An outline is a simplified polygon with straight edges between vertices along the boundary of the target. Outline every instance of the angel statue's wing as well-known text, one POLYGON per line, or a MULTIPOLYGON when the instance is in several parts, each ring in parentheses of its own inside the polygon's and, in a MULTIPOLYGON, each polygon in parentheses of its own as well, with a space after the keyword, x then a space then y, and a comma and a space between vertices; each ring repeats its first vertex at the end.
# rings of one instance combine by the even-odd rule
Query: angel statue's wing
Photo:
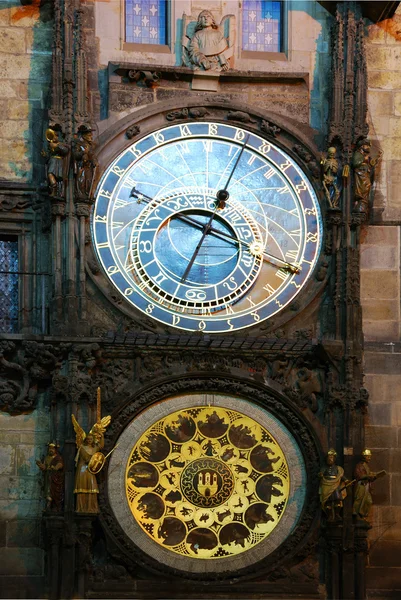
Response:
POLYGON ((72 414, 71 416, 74 429, 74 430, 76 434, 76 442, 77 448, 81 448, 80 447, 85 439, 86 435, 85 431, 82 428, 77 421, 74 415, 72 414))
POLYGON ((94 425, 91 430, 92 433, 95 432, 102 434, 106 431, 107 426, 110 424, 111 420, 111 416, 106 416, 101 419, 100 424, 99 422, 94 425))
POLYGON ((224 36, 227 40, 229 48, 232 51, 228 54, 226 54, 227 58, 233 54, 233 47, 235 42, 236 24, 235 19, 235 15, 230 14, 223 17, 219 26, 220 31, 222 32, 224 36))

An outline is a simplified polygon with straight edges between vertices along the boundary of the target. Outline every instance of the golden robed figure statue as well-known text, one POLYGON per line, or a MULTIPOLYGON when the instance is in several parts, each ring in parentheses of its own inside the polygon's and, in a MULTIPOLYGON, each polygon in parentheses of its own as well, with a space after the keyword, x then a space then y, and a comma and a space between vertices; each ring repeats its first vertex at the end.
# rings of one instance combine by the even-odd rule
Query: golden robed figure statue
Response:
POLYGON ((72 421, 76 435, 77 454, 75 459, 76 465, 75 487, 74 492, 76 495, 76 512, 83 513, 98 513, 98 495, 99 491, 95 474, 99 473, 103 466, 107 457, 101 451, 104 446, 104 433, 111 420, 110 416, 101 417, 100 400, 100 388, 98 388, 97 395, 97 421, 87 435, 77 421, 74 415, 72 415, 72 421))

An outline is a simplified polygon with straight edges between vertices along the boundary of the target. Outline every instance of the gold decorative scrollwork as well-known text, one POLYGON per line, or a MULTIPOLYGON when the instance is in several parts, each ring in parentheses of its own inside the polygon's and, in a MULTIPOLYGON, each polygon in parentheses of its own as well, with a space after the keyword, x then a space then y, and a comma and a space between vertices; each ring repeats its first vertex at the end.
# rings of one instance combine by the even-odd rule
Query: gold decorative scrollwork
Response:
POLYGON ((253 419, 237 411, 214 406, 209 408, 201 407, 190 408, 174 412, 155 423, 146 430, 132 449, 126 471, 126 496, 132 515, 146 534, 157 543, 183 556, 207 559, 224 558, 244 552, 268 537, 284 514, 288 499, 290 486, 288 466, 283 450, 269 432, 253 419))

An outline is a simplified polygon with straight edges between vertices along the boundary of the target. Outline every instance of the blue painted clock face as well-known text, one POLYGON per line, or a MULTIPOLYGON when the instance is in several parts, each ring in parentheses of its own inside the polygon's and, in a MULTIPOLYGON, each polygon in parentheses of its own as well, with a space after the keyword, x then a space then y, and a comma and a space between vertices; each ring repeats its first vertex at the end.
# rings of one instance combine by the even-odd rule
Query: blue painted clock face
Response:
POLYGON ((105 273, 126 300, 148 316, 168 325, 190 331, 221 333, 249 327, 271 317, 290 303, 308 281, 319 254, 321 242, 321 213, 313 188, 297 164, 281 149, 257 135, 227 124, 203 122, 173 125, 146 136, 125 150, 107 169, 98 188, 92 223, 95 247, 105 273), (228 199, 217 193, 222 190, 228 192, 228 199))

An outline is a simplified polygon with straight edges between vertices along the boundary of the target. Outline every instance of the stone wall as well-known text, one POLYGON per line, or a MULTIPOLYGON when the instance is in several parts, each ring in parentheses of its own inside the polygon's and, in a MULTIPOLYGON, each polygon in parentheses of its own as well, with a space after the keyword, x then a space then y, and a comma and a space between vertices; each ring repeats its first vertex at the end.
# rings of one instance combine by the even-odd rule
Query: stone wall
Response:
POLYGON ((381 598, 383 594, 394 594, 388 597, 400 598, 401 594, 401 389, 401 343, 367 343, 365 357, 366 385, 370 392, 370 403, 368 421, 366 432, 366 443, 372 450, 373 456, 371 466, 373 471, 387 470, 388 476, 378 481, 373 488, 374 505, 370 520, 372 527, 370 531, 370 561, 367 573, 367 579, 370 599, 381 598))
POLYGON ((21 6, 13 0, 3 0, 0 4, 0 179, 15 181, 31 181, 36 165, 40 163, 40 152, 43 142, 43 110, 48 104, 49 86, 50 78, 52 27, 50 3, 45 3, 41 9, 39 0, 34 0, 33 5, 21 6))
POLYGON ((41 516, 44 503, 42 499, 41 484, 42 478, 35 461, 42 458, 46 453, 46 445, 49 440, 49 412, 39 403, 38 409, 30 415, 11 416, 0 412, 0 597, 10 597, 11 591, 15 591, 14 598, 38 597, 43 585, 44 563, 44 552, 41 546, 40 537, 41 516))
MULTIPOLYGON (((0 179, 5 181, 30 182, 35 179, 35 173, 41 163, 40 152, 43 146, 43 131, 46 125, 44 108, 48 107, 51 58, 52 24, 50 2, 41 7, 38 0, 27 6, 11 0, 1 0, 0 5, 0 179)), ((17 598, 38 597, 43 591, 44 553, 41 547, 40 536, 41 515, 43 506, 40 487, 41 478, 34 460, 46 453, 46 444, 49 440, 49 420, 47 411, 39 407, 33 414, 14 417, 0 412, 0 596, 17 598)))
POLYGON ((376 148, 381 148, 384 153, 375 194, 374 206, 383 212, 375 215, 376 224, 370 226, 362 247, 361 264, 361 288, 365 342, 365 362, 366 386, 370 392, 370 405, 367 419, 366 442, 373 452, 372 469, 377 471, 383 469, 388 470, 388 476, 375 484, 370 536, 370 562, 368 572, 369 598, 401 597, 401 355, 400 332, 400 263, 401 179, 401 9, 399 6, 393 18, 368 27, 367 53, 369 84, 368 98, 370 123, 370 134, 376 148))

